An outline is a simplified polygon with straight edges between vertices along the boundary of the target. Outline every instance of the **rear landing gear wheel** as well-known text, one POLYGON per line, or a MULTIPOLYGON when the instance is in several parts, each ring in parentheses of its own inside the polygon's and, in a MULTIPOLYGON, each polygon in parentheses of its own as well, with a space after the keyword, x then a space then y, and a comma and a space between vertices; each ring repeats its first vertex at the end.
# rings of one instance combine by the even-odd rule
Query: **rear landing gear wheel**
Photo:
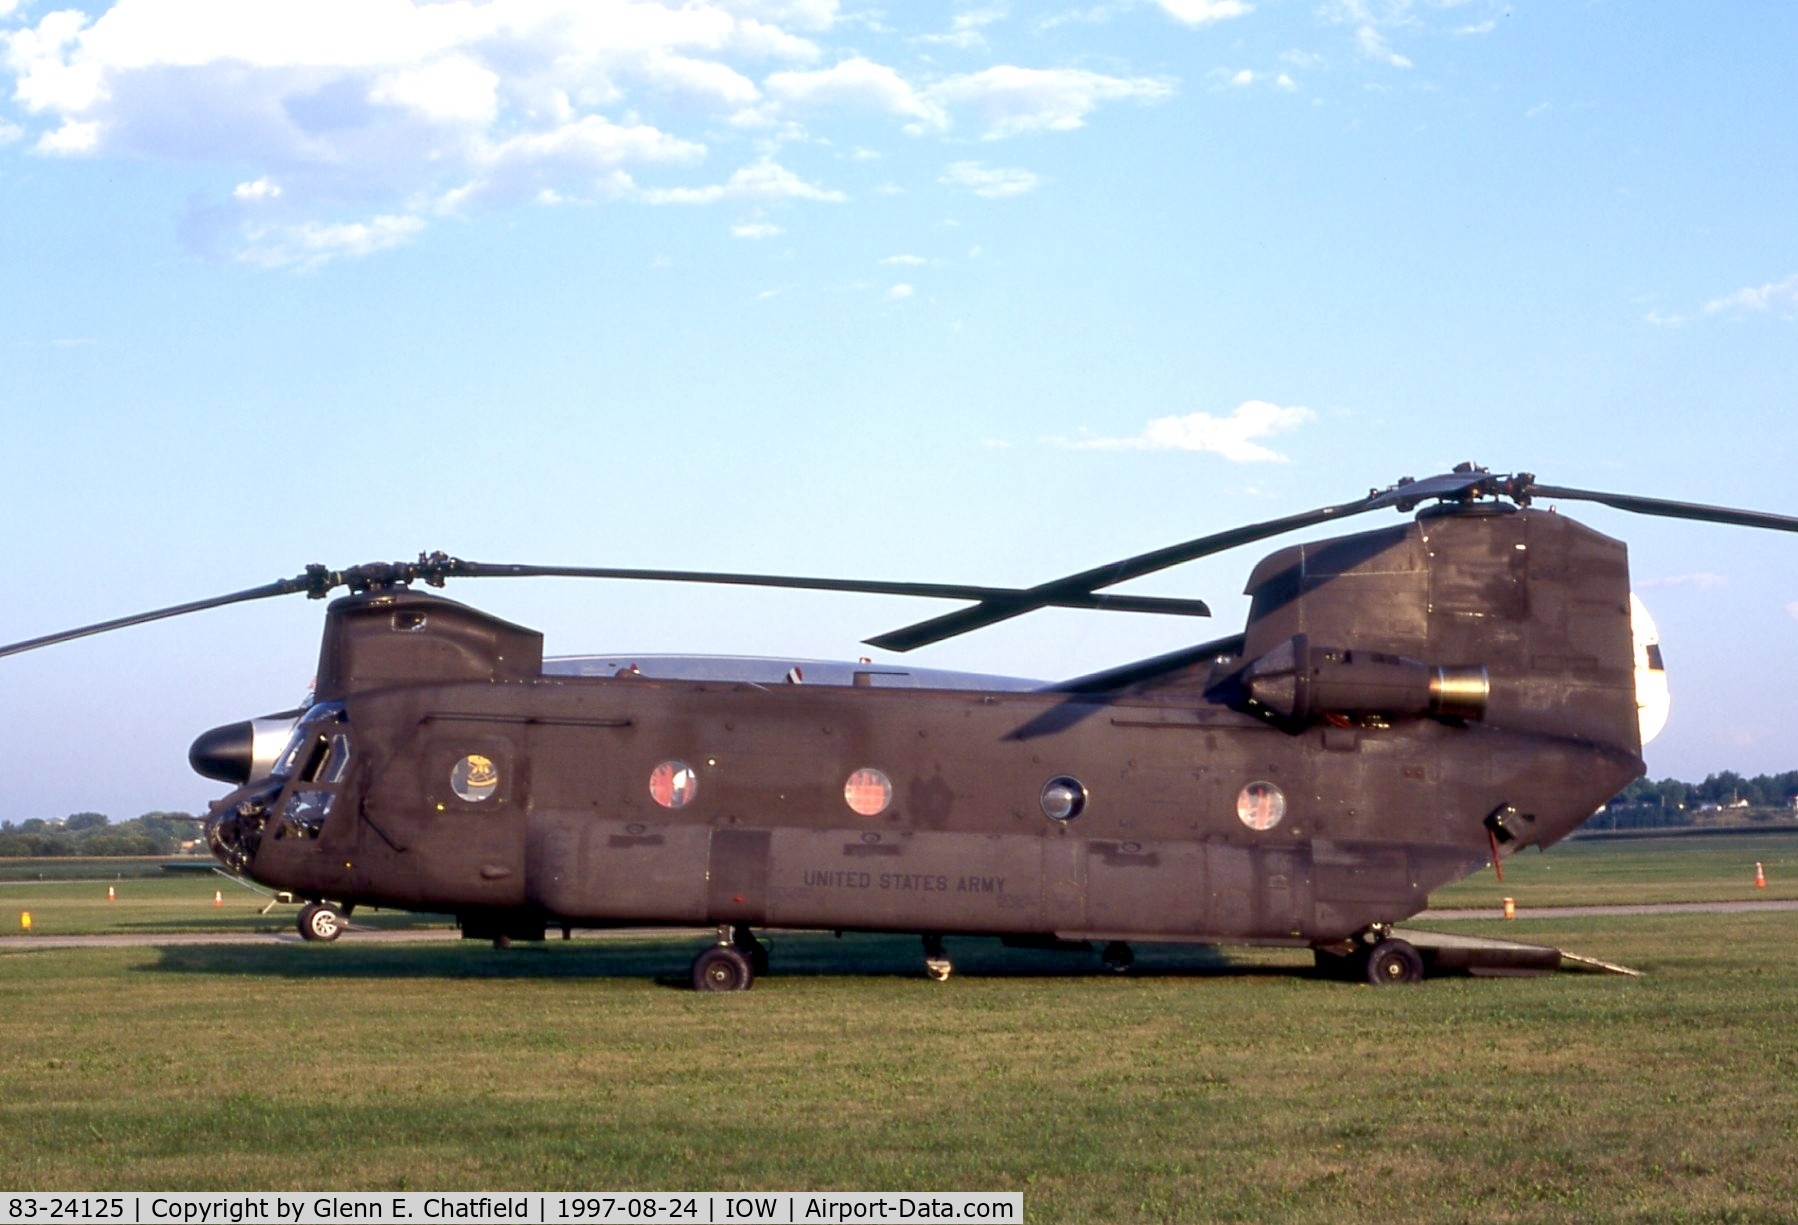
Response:
POLYGON ((346 924, 345 916, 338 909, 328 904, 315 902, 303 907, 299 915, 297 925, 300 934, 306 941, 336 941, 346 924))
POLYGON ((1112 941, 1105 946, 1100 955, 1102 964, 1106 970, 1116 974, 1126 973, 1132 968, 1134 961, 1133 951, 1128 944, 1122 941, 1112 941))
POLYGON ((1423 957, 1416 947, 1402 939, 1387 937, 1366 953, 1366 980, 1376 985, 1420 983, 1424 973, 1423 957))
POLYGON ((701 991, 739 991, 749 989, 753 983, 755 974, 749 958, 732 945, 715 945, 699 953, 692 964, 691 977, 695 989, 701 991))

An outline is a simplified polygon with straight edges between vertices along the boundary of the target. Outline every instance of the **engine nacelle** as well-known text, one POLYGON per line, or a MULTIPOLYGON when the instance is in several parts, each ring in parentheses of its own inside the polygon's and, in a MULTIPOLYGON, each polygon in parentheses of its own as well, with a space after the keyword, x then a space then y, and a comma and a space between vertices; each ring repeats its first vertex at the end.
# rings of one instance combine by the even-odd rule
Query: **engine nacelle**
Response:
POLYGON ((1443 666, 1390 654, 1312 645, 1305 634, 1289 639, 1252 662, 1242 674, 1251 700, 1290 721, 1306 722, 1322 716, 1433 716, 1447 719, 1476 720, 1484 716, 1491 688, 1485 666, 1443 666))

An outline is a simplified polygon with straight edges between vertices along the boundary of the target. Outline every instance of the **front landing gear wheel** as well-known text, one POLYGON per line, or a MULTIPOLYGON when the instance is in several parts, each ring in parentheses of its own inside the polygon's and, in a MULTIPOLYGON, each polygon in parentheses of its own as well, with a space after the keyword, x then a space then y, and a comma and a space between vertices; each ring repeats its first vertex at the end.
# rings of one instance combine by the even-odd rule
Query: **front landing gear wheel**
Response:
POLYGON ((715 945, 699 953, 692 964, 691 977, 695 989, 701 991, 738 991, 750 989, 755 975, 749 958, 731 945, 715 945))
POLYGON ((303 907, 299 915, 297 925, 300 934, 306 941, 336 941, 346 925, 345 917, 338 909, 328 904, 315 902, 303 907))
POLYGON ((1376 985, 1417 983, 1422 980, 1424 972, 1423 958, 1417 948, 1403 939, 1386 938, 1366 953, 1366 980, 1376 985))

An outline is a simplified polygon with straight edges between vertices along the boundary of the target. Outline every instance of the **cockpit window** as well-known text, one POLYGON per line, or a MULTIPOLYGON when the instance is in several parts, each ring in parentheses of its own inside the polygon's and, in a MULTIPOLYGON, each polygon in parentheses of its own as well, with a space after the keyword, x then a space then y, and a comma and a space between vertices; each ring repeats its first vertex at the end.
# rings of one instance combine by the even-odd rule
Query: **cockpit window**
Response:
POLYGON ((311 707, 299 721, 270 774, 274 777, 282 778, 292 777, 297 767, 304 761, 308 771, 306 776, 309 781, 317 777, 311 770, 324 768, 326 761, 316 756, 324 739, 320 732, 327 726, 346 722, 344 707, 340 702, 318 704, 311 707))
POLYGON ((346 722, 342 703, 328 703, 315 706, 302 718, 273 773, 282 779, 297 778, 281 811, 275 838, 318 839, 350 765, 350 739, 341 727, 346 722))

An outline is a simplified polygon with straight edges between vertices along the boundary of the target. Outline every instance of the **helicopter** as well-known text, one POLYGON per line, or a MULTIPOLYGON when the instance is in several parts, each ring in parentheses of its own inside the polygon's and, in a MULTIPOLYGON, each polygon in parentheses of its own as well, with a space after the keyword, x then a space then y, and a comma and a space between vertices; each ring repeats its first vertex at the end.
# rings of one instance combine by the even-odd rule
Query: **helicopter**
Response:
POLYGON ((466 938, 540 941, 549 928, 700 927, 716 933, 689 967, 698 990, 746 990, 769 968, 767 928, 917 934, 930 978, 952 974, 945 937, 995 937, 1019 947, 1095 950, 1109 970, 1129 970, 1139 943, 1308 947, 1324 975, 1382 984, 1414 983, 1437 966, 1397 929, 1445 885, 1570 834, 1644 768, 1641 751, 1668 715, 1659 634, 1630 588, 1626 546, 1534 501, 1590 501, 1637 513, 1794 532, 1798 517, 1554 486, 1469 465, 1301 513, 1229 529, 1022 589, 709 572, 477 563, 439 553, 334 571, 318 564, 275 583, 1 646, 0 657, 163 618, 284 594, 329 597, 313 694, 303 708, 212 729, 193 742, 190 764, 234 789, 209 807, 207 842, 225 869, 305 902, 297 924, 306 939, 334 940, 357 905, 455 915, 466 938), (854 663, 544 658, 542 634, 431 592, 452 578, 573 577, 765 586, 964 600, 965 607, 866 640, 902 653, 1048 606, 1206 617, 1203 601, 1110 593, 1104 589, 1202 556, 1378 510, 1398 510, 1405 522, 1278 548, 1251 569, 1244 630, 1167 654, 1050 684, 854 663))

